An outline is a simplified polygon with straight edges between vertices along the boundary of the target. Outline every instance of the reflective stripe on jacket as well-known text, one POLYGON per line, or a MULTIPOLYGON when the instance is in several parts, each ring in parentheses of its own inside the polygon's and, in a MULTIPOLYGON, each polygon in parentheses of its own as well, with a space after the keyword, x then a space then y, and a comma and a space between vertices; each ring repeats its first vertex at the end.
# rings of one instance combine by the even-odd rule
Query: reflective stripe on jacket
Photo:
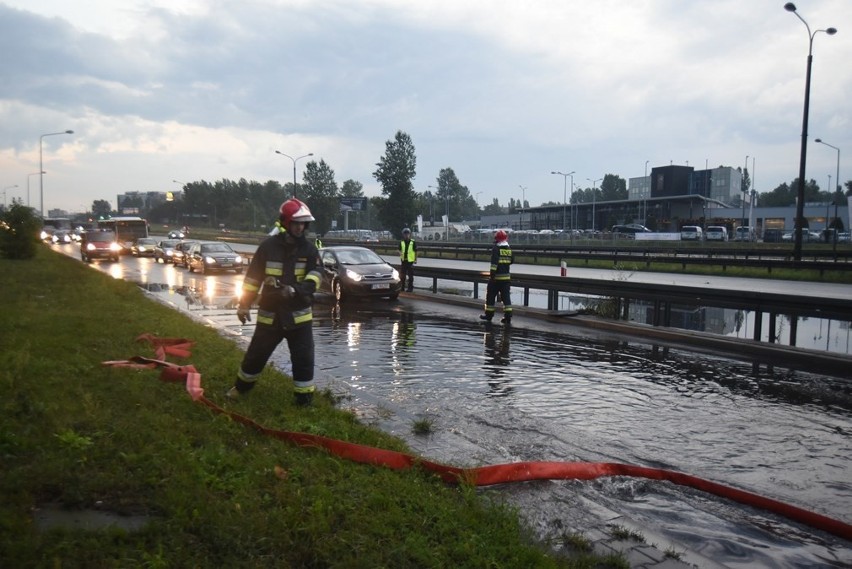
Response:
POLYGON ((510 267, 513 262, 513 254, 507 242, 502 242, 494 245, 492 249, 490 269, 490 277, 496 280, 507 281, 511 280, 510 267))

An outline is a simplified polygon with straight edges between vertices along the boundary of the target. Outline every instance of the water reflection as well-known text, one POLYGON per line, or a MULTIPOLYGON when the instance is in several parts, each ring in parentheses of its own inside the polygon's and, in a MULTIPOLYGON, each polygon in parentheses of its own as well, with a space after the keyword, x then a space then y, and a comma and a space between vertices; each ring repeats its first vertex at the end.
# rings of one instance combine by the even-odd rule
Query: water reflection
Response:
MULTIPOLYGON (((424 303, 414 305, 381 301, 361 304, 315 304, 314 315, 318 381, 345 392, 347 404, 408 441, 412 448, 434 460, 461 466, 528 460, 616 461, 669 468, 702 476, 848 521, 852 501, 852 386, 845 380, 700 353, 587 334, 537 323, 525 327, 483 326, 477 319, 479 310, 424 303), (435 430, 427 439, 411 435, 411 418, 426 415, 434 418, 435 430)), ((584 504, 598 504, 703 552, 723 564, 764 567, 819 566, 826 558, 852 562, 850 544, 706 495, 655 483, 614 479, 588 483, 556 483, 499 489, 544 533, 561 527, 584 527, 584 504)), ((212 320, 235 295, 220 290, 215 309, 199 313, 212 320)), ((287 365, 286 350, 273 356, 274 365, 287 365)), ((189 286, 182 290, 187 295, 208 293, 189 286)), ((204 288, 207 282, 198 278, 193 286, 204 288)), ((232 325, 232 311, 221 317, 232 325)))
POLYGON ((510 395, 513 391, 508 369, 511 363, 510 351, 511 335, 511 327, 497 326, 488 321, 485 325, 485 331, 483 335, 484 353, 484 359, 483 368, 488 378, 487 382, 490 388, 487 395, 493 397, 505 397, 510 395))

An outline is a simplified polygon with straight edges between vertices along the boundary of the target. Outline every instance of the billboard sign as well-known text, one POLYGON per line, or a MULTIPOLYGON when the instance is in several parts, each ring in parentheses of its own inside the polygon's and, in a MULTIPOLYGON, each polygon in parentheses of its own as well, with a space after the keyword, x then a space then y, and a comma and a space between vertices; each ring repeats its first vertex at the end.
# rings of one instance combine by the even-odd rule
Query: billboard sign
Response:
POLYGON ((340 200, 340 211, 366 211, 368 197, 342 197, 340 200))

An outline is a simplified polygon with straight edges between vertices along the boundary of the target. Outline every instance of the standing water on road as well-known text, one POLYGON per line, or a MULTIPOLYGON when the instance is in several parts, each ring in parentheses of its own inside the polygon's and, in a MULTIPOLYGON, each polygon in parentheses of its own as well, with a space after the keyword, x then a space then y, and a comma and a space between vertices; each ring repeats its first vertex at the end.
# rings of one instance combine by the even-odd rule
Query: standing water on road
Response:
MULTIPOLYGON (((516 317, 514 328, 479 323, 476 309, 405 300, 340 306, 320 303, 314 307, 318 383, 344 396, 340 405, 354 410, 362 419, 403 438, 422 457, 454 466, 469 467, 520 461, 619 462, 684 472, 759 494, 850 523, 852 508, 852 387, 847 381, 826 376, 754 366, 751 362, 651 345, 639 341, 516 317), (413 435, 412 425, 421 419, 432 422, 430 435, 413 435)), ((482 490, 512 501, 542 538, 571 533, 615 519, 645 535, 649 542, 679 552, 684 548, 727 567, 852 567, 852 543, 765 512, 684 487, 640 479, 614 477, 588 481, 548 481, 505 485, 482 490)), ((170 302, 247 343, 254 328, 239 326, 227 300, 208 299, 202 306, 170 302)), ((290 359, 284 344, 273 357, 273 363, 286 370, 290 359)))

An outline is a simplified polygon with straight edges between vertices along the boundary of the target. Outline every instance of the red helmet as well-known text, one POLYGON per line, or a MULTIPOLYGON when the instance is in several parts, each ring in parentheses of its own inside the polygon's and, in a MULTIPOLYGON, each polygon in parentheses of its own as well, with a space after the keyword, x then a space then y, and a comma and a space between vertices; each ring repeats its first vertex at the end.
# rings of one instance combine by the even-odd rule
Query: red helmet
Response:
POLYGON ((283 203, 280 207, 279 214, 281 223, 286 229, 291 221, 302 222, 306 223, 315 220, 308 206, 303 202, 295 198, 291 198, 283 203))
POLYGON ((505 241, 508 239, 508 235, 506 231, 505 231, 501 229, 496 231, 494 237, 494 241, 497 242, 505 241))

